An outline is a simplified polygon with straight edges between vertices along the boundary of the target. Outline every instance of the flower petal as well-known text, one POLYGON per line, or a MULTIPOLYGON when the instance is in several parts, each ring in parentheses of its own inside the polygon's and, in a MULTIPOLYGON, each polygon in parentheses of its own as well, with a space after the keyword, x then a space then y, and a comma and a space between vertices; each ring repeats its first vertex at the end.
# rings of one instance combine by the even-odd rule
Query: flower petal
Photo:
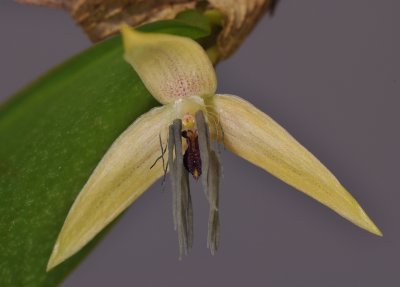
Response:
POLYGON ((148 90, 161 104, 170 103, 178 99, 193 96, 199 96, 203 97, 213 95, 216 90, 216 76, 213 66, 206 53, 201 46, 194 41, 188 38, 178 36, 163 34, 139 32, 124 24, 121 29, 125 50, 125 60, 130 63, 138 74, 148 90))
POLYGON ((246 101, 236 96, 224 95, 217 95, 214 99, 215 108, 219 115, 224 134, 224 143, 227 149, 269 172, 280 179, 332 209, 342 216, 360 227, 377 235, 382 235, 380 231, 370 219, 357 202, 328 170, 325 166, 291 136, 280 126, 268 116, 246 101))
POLYGON ((78 196, 68 214, 53 250, 47 268, 49 270, 77 252, 134 201, 163 174, 162 164, 157 164, 150 169, 155 160, 161 155, 159 136, 161 136, 164 146, 167 142, 168 125, 172 120, 172 106, 169 105, 153 109, 139 118, 117 138, 98 165, 78 196))

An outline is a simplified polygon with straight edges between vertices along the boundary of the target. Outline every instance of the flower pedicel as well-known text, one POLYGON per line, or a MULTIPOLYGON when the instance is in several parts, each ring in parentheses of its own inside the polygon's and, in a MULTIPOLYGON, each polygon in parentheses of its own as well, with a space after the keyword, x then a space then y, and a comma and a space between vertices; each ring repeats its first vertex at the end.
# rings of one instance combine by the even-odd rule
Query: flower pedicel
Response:
POLYGON ((71 208, 56 242, 48 264, 48 271, 77 252, 152 185, 159 178, 169 171, 172 185, 174 225, 178 232, 180 255, 186 254, 192 245, 193 235, 193 216, 189 185, 189 174, 201 181, 210 205, 208 246, 213 254, 218 249, 219 237, 218 195, 220 167, 218 152, 213 149, 213 142, 220 142, 230 151, 260 167, 323 204, 360 227, 376 235, 382 235, 357 202, 328 170, 309 152, 271 118, 240 97, 229 95, 216 95, 216 76, 213 66, 202 47, 191 39, 171 35, 139 32, 125 25, 122 30, 126 61, 132 65, 149 91, 164 106, 155 108, 140 117, 117 138, 93 172, 71 208), (163 159, 153 164, 158 157, 163 159), (164 163, 164 155, 169 161, 164 163))

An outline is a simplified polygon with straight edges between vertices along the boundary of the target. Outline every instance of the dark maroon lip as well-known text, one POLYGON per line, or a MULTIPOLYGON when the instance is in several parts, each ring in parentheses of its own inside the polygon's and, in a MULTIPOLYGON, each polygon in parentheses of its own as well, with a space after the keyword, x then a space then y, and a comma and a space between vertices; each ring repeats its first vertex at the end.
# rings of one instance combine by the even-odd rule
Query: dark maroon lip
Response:
POLYGON ((186 139, 187 147, 184 154, 183 161, 184 166, 187 171, 192 175, 195 180, 198 180, 202 173, 202 165, 200 152, 198 139, 198 135, 197 131, 193 130, 183 130, 182 133, 182 137, 186 139))

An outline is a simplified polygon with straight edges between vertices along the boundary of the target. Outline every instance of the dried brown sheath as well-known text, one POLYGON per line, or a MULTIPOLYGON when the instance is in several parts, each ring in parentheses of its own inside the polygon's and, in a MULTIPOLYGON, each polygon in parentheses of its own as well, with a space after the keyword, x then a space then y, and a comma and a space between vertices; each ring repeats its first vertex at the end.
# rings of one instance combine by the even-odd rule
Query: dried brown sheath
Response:
POLYGON ((122 23, 127 23, 132 26, 139 26, 143 24, 160 20, 172 19, 180 12, 190 9, 201 9, 202 6, 210 10, 215 9, 221 12, 223 16, 222 31, 218 34, 217 43, 220 59, 228 58, 240 45, 246 37, 252 30, 257 22, 266 11, 274 12, 278 0, 209 0, 205 1, 193 0, 16 0, 17 2, 62 8, 68 11, 77 24, 79 24, 93 42, 97 42, 119 32, 119 28, 122 23))

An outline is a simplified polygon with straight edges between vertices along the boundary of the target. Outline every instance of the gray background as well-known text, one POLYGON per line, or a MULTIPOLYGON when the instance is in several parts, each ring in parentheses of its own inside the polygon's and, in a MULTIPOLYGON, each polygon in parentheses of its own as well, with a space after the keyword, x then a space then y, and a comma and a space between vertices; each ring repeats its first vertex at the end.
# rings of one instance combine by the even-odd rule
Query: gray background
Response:
MULTIPOLYGON (((224 172, 221 206, 222 227, 221 250, 213 258, 206 248, 206 229, 208 208, 199 184, 193 188, 195 215, 195 246, 190 256, 178 262, 177 237, 172 227, 171 196, 169 192, 162 193, 158 183, 136 202, 95 250, 61 286, 344 286, 400 286, 400 231, 399 227, 400 211, 399 177, 400 146, 399 125, 400 91, 400 16, 400 0, 380 0, 325 1, 317 0, 283 0, 274 18, 265 17, 242 47, 232 58, 218 66, 219 91, 239 95, 247 99, 274 118, 286 128, 330 169, 353 194, 384 233, 383 239, 376 237, 356 227, 326 208, 245 161, 226 152, 223 154, 224 172)), ((9 1, 0 0, 0 95, 3 100, 48 69, 89 46, 89 42, 80 30, 63 11, 18 5, 9 1)))

